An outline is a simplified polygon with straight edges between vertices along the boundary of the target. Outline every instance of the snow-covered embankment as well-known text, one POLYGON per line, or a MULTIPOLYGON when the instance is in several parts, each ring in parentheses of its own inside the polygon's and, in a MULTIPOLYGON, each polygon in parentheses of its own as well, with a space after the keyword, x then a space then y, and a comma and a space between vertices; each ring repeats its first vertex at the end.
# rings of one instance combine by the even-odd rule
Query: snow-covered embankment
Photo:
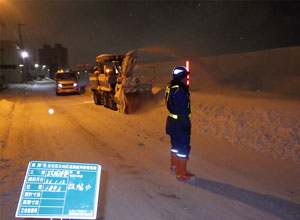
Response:
POLYGON ((289 160, 300 163, 300 105, 299 101, 264 98, 239 97, 229 96, 201 94, 196 92, 192 93, 192 120, 193 132, 212 135, 232 142, 242 147, 252 148, 258 151, 267 153, 276 158, 289 160))

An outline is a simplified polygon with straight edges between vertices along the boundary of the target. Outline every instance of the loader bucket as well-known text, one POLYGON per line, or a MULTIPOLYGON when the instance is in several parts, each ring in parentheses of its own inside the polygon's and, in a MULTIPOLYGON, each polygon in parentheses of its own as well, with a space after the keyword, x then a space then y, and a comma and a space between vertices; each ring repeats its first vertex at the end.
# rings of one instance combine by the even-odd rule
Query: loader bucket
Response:
POLYGON ((132 93, 127 93, 125 94, 126 100, 126 107, 127 105, 126 112, 124 113, 128 113, 128 114, 136 112, 147 100, 151 99, 152 95, 152 93, 148 92, 147 93, 135 92, 136 93, 130 92, 132 93))

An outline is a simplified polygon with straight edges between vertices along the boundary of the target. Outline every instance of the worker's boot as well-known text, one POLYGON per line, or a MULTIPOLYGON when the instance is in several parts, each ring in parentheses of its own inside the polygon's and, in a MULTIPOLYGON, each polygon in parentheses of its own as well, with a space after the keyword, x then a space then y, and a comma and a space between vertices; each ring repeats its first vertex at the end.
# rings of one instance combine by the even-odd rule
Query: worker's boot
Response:
POLYGON ((173 176, 174 175, 176 174, 177 162, 178 158, 177 160, 176 154, 171 152, 171 157, 170 159, 171 163, 170 168, 170 172, 173 176))
POLYGON ((185 181, 187 180, 194 179, 194 174, 191 174, 186 171, 187 164, 188 158, 177 158, 177 163, 176 176, 177 180, 185 180, 185 181))

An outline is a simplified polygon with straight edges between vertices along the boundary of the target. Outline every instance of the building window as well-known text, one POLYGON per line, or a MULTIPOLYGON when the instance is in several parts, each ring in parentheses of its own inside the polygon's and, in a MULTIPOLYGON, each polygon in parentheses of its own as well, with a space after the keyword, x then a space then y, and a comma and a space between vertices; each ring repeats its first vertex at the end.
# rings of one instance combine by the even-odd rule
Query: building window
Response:
POLYGON ((17 66, 15 65, 0 65, 0 69, 17 69, 17 66))

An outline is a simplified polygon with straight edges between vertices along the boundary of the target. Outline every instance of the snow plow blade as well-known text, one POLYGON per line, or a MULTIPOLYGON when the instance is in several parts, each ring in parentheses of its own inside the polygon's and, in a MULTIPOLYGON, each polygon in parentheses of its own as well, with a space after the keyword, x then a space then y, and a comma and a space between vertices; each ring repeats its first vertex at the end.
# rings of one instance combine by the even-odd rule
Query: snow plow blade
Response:
POLYGON ((136 112, 143 104, 145 102, 148 100, 150 100, 152 96, 152 93, 141 93, 138 92, 134 93, 126 93, 125 95, 127 102, 127 107, 125 112, 122 112, 128 114, 136 112))
POLYGON ((152 96, 152 84, 142 83, 136 78, 126 78, 125 83, 122 83, 118 84, 116 88, 115 101, 117 103, 117 107, 119 111, 119 112, 127 114, 135 112, 142 104, 144 101, 150 99, 152 96))

